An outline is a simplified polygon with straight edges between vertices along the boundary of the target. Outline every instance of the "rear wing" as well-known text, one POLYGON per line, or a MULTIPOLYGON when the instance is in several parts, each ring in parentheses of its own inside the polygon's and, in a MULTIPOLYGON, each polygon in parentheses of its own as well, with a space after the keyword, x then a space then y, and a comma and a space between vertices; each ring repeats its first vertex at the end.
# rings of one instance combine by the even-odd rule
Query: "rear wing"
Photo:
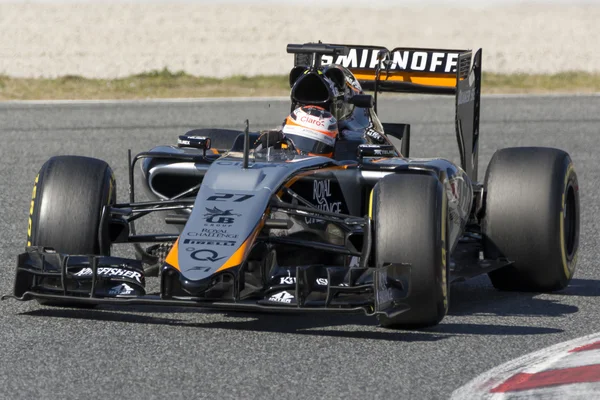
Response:
POLYGON ((288 53, 294 53, 294 66, 316 67, 321 65, 336 64, 341 65, 349 69, 365 90, 374 91, 375 110, 377 106, 377 92, 387 92, 455 95, 456 112, 455 116, 456 132, 461 162, 461 166, 473 181, 477 181, 480 96, 481 86, 481 48, 474 53, 470 50, 454 50, 398 47, 392 50, 379 46, 337 45, 318 43, 309 43, 301 45, 288 45, 288 53))

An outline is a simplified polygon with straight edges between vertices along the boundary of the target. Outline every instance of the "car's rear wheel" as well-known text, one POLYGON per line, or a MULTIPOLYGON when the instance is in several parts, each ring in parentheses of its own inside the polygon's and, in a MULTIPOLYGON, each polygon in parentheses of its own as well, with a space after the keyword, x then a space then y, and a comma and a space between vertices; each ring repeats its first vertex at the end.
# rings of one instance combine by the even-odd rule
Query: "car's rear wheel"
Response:
POLYGON ((515 262, 510 266, 489 273, 492 284, 498 289, 547 292, 565 288, 571 279, 576 267, 579 238, 579 190, 577 177, 570 158, 566 152, 551 148, 524 147, 501 149, 494 154, 487 170, 485 181, 485 214, 482 224, 485 258, 503 257, 515 262))
POLYGON ((373 190, 370 210, 374 225, 374 250, 376 267, 381 267, 387 263, 398 264, 410 264, 410 288, 408 297, 397 301, 407 304, 411 309, 393 317, 380 316, 379 321, 383 327, 410 329, 437 325, 447 313, 449 300, 448 273, 447 222, 447 201, 443 186, 437 177, 427 174, 400 174, 386 176, 377 183, 373 190))

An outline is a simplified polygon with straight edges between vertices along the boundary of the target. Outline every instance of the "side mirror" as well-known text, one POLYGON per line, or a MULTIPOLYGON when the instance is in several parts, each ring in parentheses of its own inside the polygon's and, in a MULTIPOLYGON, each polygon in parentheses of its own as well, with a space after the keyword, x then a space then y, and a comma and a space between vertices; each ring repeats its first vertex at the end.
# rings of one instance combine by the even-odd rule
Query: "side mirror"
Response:
POLYGON ((357 155, 358 159, 362 159, 364 157, 394 157, 398 156, 397 152, 393 145, 386 145, 364 144, 360 144, 357 149, 357 155))
POLYGON ((355 95, 349 99, 349 103, 362 108, 373 108, 374 104, 374 100, 372 95, 364 94, 360 94, 362 95, 355 95))
POLYGON ((189 136, 181 135, 178 139, 178 144, 177 142, 178 147, 187 147, 192 148, 201 149, 205 151, 211 148, 211 142, 210 138, 199 136, 189 136))

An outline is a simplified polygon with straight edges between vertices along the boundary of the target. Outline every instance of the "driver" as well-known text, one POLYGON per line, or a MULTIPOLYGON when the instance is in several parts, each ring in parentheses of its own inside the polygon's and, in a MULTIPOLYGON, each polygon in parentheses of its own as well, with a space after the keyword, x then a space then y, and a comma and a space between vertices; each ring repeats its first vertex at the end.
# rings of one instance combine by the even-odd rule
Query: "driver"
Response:
POLYGON ((298 107, 286 118, 281 128, 275 130, 263 131, 255 144, 257 151, 270 147, 279 148, 288 148, 288 145, 300 154, 333 157, 335 143, 339 134, 337 121, 330 112, 321 107, 312 105, 298 107))
POLYGON ((294 110, 285 120, 282 128, 282 132, 286 139, 290 140, 293 144, 294 148, 304 154, 333 157, 334 147, 339 134, 337 120, 330 112, 321 107, 315 106, 303 106, 294 110))

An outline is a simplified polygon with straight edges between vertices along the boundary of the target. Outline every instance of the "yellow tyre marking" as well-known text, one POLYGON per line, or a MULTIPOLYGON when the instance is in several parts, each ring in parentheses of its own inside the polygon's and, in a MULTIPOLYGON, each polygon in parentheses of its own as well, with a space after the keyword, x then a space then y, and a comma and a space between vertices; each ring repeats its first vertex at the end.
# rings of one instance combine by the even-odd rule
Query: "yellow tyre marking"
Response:
MULTIPOLYGON (((560 245, 563 268, 566 276, 569 280, 572 276, 573 271, 569 267, 567 260, 566 250, 566 246, 564 234, 564 212, 566 205, 566 195, 567 185, 569 180, 570 174, 573 169, 573 165, 569 164, 566 174, 563 187, 561 210, 559 214, 560 245)), ((574 265, 573 261, 577 260, 575 253, 571 264, 574 265)))
POLYGON ((373 201, 374 189, 372 189, 370 193, 369 200, 369 202, 368 215, 371 220, 373 217, 373 201))
POLYGON ((27 246, 31 246, 32 224, 32 218, 35 206, 35 201, 37 194, 37 186, 39 179, 39 173, 35 178, 32 192, 32 196, 30 206, 28 222, 27 239, 27 246))

